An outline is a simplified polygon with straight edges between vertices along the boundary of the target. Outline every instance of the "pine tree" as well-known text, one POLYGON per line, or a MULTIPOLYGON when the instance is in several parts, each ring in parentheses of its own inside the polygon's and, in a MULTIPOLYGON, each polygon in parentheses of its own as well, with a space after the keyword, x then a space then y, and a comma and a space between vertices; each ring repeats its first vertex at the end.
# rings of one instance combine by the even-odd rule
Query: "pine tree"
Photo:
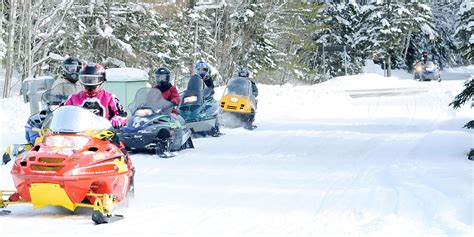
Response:
POLYGON ((464 0, 460 7, 457 17, 455 34, 458 41, 458 47, 465 58, 467 64, 472 64, 474 56, 474 29, 473 24, 474 26, 474 13, 472 8, 472 4, 470 0, 464 0))
MULTIPOLYGON (((441 2, 439 3, 433 3, 431 7, 433 15, 434 26, 437 33, 438 33, 438 37, 436 37, 435 42, 426 42, 426 37, 419 36, 414 39, 417 48, 426 51, 430 51, 433 56, 434 60, 437 60, 441 68, 456 66, 462 63, 463 60, 461 55, 457 52, 455 34, 454 28, 456 16, 460 4, 457 2, 451 2, 449 3, 441 2)), ((419 57, 420 50, 414 50, 412 57, 419 57)))
POLYGON ((426 51, 430 53, 435 61, 439 62, 440 57, 436 47, 440 42, 439 35, 435 29, 435 26, 433 22, 432 9, 426 4, 416 1, 407 3, 403 6, 409 11, 402 19, 402 28, 404 33, 407 32, 406 35, 401 34, 404 37, 403 42, 402 62, 397 62, 400 68, 407 68, 411 69, 416 60, 420 60, 422 52, 426 51))
POLYGON ((310 83, 318 82, 316 62, 317 62, 319 55, 317 52, 319 44, 314 41, 313 33, 324 28, 322 24, 318 23, 324 18, 319 14, 322 7, 322 4, 306 3, 297 3, 293 4, 288 4, 287 9, 280 15, 284 16, 278 22, 285 30, 276 32, 281 35, 279 45, 283 47, 282 51, 287 52, 285 56, 288 60, 284 60, 281 67, 283 68, 284 72, 283 76, 279 83, 280 84, 286 83, 289 77, 305 82, 310 83))
MULTIPOLYGON (((397 68, 405 68, 405 56, 407 53, 407 41, 414 32, 426 34, 428 39, 433 39, 435 35, 430 21, 431 15, 429 9, 426 5, 417 3, 410 3, 406 4, 402 3, 388 1, 384 3, 373 3, 363 12, 367 17, 367 22, 368 26, 367 34, 369 38, 368 42, 372 44, 370 48, 372 57, 381 59, 385 59, 386 65, 390 65, 389 69, 394 66, 397 68)), ((417 42, 415 39, 409 42, 417 42)))
POLYGON ((363 57, 362 43, 365 38, 363 30, 363 23, 361 20, 360 8, 356 2, 352 1, 348 4, 330 4, 323 10, 322 15, 326 17, 323 23, 326 27, 314 33, 315 43, 319 45, 321 54, 317 55, 313 64, 320 65, 318 71, 322 74, 328 73, 332 76, 339 76, 345 74, 345 56, 347 61, 349 73, 359 73, 363 65, 362 59, 363 57), (322 49, 322 46, 326 47, 337 46, 341 46, 337 51, 322 49), (342 45, 346 47, 347 55, 341 50, 342 45), (322 54, 324 50, 324 56, 322 54))
MULTIPOLYGON (((472 38, 473 33, 472 25, 474 22, 472 7, 470 4, 470 1, 465 1, 460 7, 459 17, 460 16, 456 31, 457 31, 456 36, 460 39, 466 53, 466 59, 473 61, 474 57, 472 50, 474 42, 468 40, 472 38)), ((471 78, 469 81, 465 82, 465 88, 460 94, 456 96, 454 101, 451 104, 454 108, 458 108, 468 101, 474 97, 474 78, 471 78)), ((469 128, 474 128, 474 120, 470 120, 464 127, 469 128)))
POLYGON ((266 8, 264 3, 259 3, 255 0, 241 2, 231 6, 229 18, 230 37, 225 40, 229 40, 230 50, 228 54, 233 60, 227 63, 227 71, 225 75, 229 78, 239 66, 246 66, 254 76, 258 76, 258 73, 267 69, 275 69, 278 63, 277 58, 280 53, 270 36, 273 29, 270 28, 268 23, 273 15, 266 11, 272 11, 272 8, 266 8))
POLYGON ((4 5, 2 1, 1 5, 0 24, 0 66, 1 64, 6 55, 6 44, 4 41, 4 36, 6 36, 6 33, 4 29, 4 21, 5 23, 4 14, 4 10, 5 6, 4 5))

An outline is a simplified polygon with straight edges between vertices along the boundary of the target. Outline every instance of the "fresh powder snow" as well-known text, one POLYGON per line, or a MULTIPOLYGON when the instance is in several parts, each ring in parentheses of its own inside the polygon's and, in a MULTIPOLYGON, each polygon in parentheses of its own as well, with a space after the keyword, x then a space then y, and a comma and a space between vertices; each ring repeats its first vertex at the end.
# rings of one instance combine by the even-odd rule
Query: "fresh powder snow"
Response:
MULTIPOLYGON (((259 84, 258 110, 255 124, 259 127, 254 131, 222 128, 223 136, 194 139, 195 149, 184 150, 172 159, 162 159, 150 154, 133 154, 132 159, 136 167, 135 196, 128 201, 128 207, 120 207, 114 212, 125 215, 124 219, 114 223, 96 226, 92 223, 90 210, 81 208, 73 212, 57 207, 49 207, 33 210, 31 205, 10 205, 6 209, 11 211, 10 215, 0 217, 0 236, 260 236, 473 236, 473 168, 474 162, 467 159, 466 154, 474 144, 472 131, 462 128, 473 116, 470 104, 455 110, 448 105, 463 88, 463 84, 472 74, 472 68, 445 70, 442 82, 420 82, 412 80, 410 74, 395 72, 396 77, 385 78, 374 65, 364 74, 336 78, 313 86, 298 86, 287 84, 280 86, 259 84)), ((29 115, 28 105, 24 104, 20 96, 0 100, 1 121, 0 152, 9 144, 23 142, 23 127, 29 115)), ((12 163, 0 167, 0 189, 14 190, 10 172, 12 163)), ((218 87, 215 95, 218 100, 222 94, 223 87, 218 87)))

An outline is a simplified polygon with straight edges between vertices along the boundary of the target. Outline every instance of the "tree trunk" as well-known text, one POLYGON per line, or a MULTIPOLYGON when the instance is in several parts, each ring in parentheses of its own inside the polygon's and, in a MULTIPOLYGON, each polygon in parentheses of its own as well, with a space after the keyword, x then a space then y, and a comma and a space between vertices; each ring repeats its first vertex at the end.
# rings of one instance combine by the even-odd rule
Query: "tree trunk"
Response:
POLYGON ((24 34, 24 28, 26 15, 25 11, 26 9, 25 4, 25 0, 16 0, 14 1, 18 1, 17 4, 19 15, 18 14, 19 20, 19 24, 17 24, 17 31, 16 29, 17 34, 16 39, 19 41, 16 43, 17 47, 15 55, 16 55, 17 59, 15 60, 17 69, 22 77, 22 81, 25 77, 25 67, 26 61, 25 63, 24 58, 25 54, 21 53, 25 51, 22 51, 24 47, 25 46, 23 41, 25 37, 24 34))
POLYGON ((26 14, 26 32, 25 51, 26 60, 25 73, 26 77, 31 77, 33 74, 33 65, 32 44, 32 21, 31 17, 32 13, 32 5, 31 1, 29 1, 25 4, 26 9, 27 7, 26 14))
POLYGON ((9 35, 7 47, 7 54, 6 69, 4 85, 3 92, 3 98, 6 98, 10 96, 10 89, 12 78, 13 71, 14 67, 13 63, 14 51, 14 44, 15 40, 14 35, 15 31, 16 11, 17 6, 16 4, 16 0, 11 0, 10 3, 9 26, 9 31, 8 35, 9 35))
POLYGON ((408 33, 406 41, 406 45, 404 53, 404 60, 406 61, 408 49, 410 45, 411 36, 412 32, 412 29, 410 28, 408 33))
MULTIPOLYGON (((112 27, 111 20, 111 5, 110 0, 108 0, 106 4, 107 21, 106 26, 112 27)), ((106 40, 106 44, 105 57, 103 58, 108 58, 110 54, 110 51, 109 53, 111 43, 110 42, 110 38, 107 38, 106 40)))
POLYGON ((387 55, 386 59, 386 63, 387 77, 391 77, 391 56, 389 55, 387 55))

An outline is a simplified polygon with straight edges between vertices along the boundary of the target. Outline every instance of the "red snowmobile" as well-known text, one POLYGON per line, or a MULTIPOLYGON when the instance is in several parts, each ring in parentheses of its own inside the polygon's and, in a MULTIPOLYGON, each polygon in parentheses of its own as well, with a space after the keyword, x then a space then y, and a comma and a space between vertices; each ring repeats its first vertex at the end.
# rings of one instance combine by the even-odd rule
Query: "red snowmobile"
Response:
MULTIPOLYGON (((0 191, 0 208, 4 208, 10 204, 32 203, 34 209, 49 206, 60 206, 73 211, 78 207, 93 208, 92 220, 97 224, 107 223, 124 217, 112 214, 113 208, 120 202, 124 200, 133 189, 134 168, 131 160, 115 133, 109 121, 90 112, 80 107, 70 106, 63 106, 54 111, 45 121, 41 130, 43 141, 38 144, 31 149, 20 154, 16 157, 11 171, 16 191, 0 191)), ((7 214, 11 211, 3 210, 0 214, 7 214)))

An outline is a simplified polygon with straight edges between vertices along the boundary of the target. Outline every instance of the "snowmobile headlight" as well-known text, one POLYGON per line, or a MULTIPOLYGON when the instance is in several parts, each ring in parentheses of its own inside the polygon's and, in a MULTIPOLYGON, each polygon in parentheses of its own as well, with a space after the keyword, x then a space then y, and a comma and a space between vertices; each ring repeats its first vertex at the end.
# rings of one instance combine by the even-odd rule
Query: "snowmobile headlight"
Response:
POLYGON ((422 66, 417 66, 416 69, 417 72, 421 72, 422 70, 422 66))
POLYGON ((425 70, 430 71, 434 71, 434 68, 432 67, 426 67, 425 70))
POLYGON ((78 150, 85 146, 89 141, 89 139, 85 137, 81 136, 66 136, 56 135, 54 136, 49 136, 45 137, 45 144, 50 147, 59 148, 64 148, 69 149, 78 150))
POLYGON ((197 101, 197 96, 189 96, 184 98, 184 103, 192 103, 197 101))
POLYGON ((236 103, 238 102, 238 98, 236 97, 231 97, 230 100, 231 102, 236 103))
POLYGON ((139 117, 143 117, 153 114, 153 111, 151 109, 147 108, 143 109, 139 109, 135 111, 134 115, 139 117))

